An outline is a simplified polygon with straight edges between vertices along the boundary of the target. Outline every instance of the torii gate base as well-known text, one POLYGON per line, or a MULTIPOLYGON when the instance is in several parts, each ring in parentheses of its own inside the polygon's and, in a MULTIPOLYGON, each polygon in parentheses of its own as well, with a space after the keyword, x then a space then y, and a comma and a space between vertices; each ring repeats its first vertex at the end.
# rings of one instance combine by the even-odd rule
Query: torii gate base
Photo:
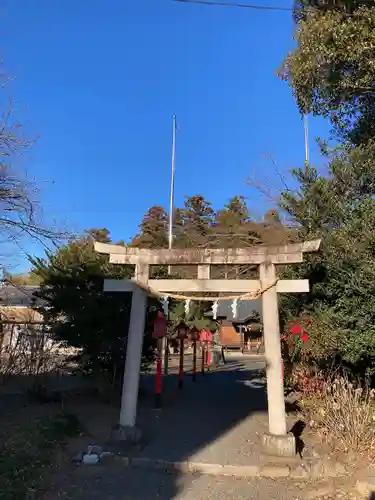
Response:
POLYGON ((139 440, 142 434, 136 427, 136 415, 142 350, 147 300, 146 291, 141 287, 148 285, 159 293, 227 292, 242 293, 260 289, 266 290, 262 295, 263 325, 266 361, 269 433, 263 436, 264 451, 272 455, 287 456, 294 456, 296 452, 295 437, 287 432, 286 423, 278 306, 277 292, 296 293, 309 291, 308 280, 281 280, 276 283, 276 264, 291 264, 303 262, 303 253, 317 251, 320 245, 320 240, 277 247, 260 246, 241 249, 149 250, 98 243, 95 244, 95 251, 109 255, 111 263, 135 265, 135 280, 105 280, 104 291, 133 291, 132 304, 119 424, 112 437, 133 443, 139 440), (255 264, 260 266, 260 280, 210 280, 210 265, 217 264, 255 264), (198 280, 149 280, 149 265, 175 265, 194 265, 198 266, 198 280))

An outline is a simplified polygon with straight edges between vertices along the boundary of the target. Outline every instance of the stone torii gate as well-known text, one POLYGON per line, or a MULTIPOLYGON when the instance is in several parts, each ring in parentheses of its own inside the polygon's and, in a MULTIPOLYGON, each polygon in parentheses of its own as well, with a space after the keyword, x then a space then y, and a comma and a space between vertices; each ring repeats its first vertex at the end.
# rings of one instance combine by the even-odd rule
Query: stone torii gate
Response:
POLYGON ((95 250, 100 253, 109 255, 109 263, 135 265, 135 277, 131 280, 104 280, 104 292, 132 292, 132 302, 119 425, 119 434, 124 439, 134 440, 140 435, 136 425, 137 404, 147 300, 147 294, 154 291, 160 296, 171 294, 192 293, 227 293, 236 294, 245 301, 261 295, 266 363, 269 428, 269 434, 262 437, 265 450, 272 454, 293 456, 295 452, 295 438, 287 433, 282 368, 278 303, 277 293, 300 293, 309 291, 309 280, 278 280, 276 270, 278 264, 295 264, 303 262, 303 253, 317 251, 320 245, 320 240, 315 240, 281 246, 260 246, 236 249, 173 249, 149 250, 95 242, 95 250), (232 280, 210 279, 210 265, 259 265, 259 280, 232 280), (197 265, 197 279, 179 279, 157 280, 149 279, 149 265, 197 265), (254 292, 252 298, 249 292, 254 292))

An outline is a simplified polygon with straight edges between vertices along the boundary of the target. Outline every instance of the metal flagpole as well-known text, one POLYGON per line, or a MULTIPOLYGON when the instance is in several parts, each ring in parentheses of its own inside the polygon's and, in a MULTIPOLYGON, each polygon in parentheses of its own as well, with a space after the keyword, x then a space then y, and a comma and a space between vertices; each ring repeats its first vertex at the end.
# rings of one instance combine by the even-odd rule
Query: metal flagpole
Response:
MULTIPOLYGON (((177 128, 176 121, 176 117, 177 116, 173 115, 172 141, 172 150, 171 173, 170 195, 169 214, 169 221, 168 244, 168 248, 171 249, 173 244, 173 229, 174 195, 175 173, 175 161, 176 139, 176 132, 177 128)), ((171 266, 168 266, 168 274, 172 273, 171 272, 171 266)))
MULTIPOLYGON (((173 244, 173 226, 174 204, 174 196, 175 174, 175 161, 176 139, 177 124, 176 123, 176 117, 174 114, 172 120, 173 121, 172 134, 172 148, 171 171, 170 196, 169 213, 168 241, 168 248, 171 249, 173 244)), ((166 337, 163 339, 164 369, 164 375, 168 375, 169 353, 169 341, 166 337)), ((168 274, 171 275, 171 266, 168 266, 168 274)))

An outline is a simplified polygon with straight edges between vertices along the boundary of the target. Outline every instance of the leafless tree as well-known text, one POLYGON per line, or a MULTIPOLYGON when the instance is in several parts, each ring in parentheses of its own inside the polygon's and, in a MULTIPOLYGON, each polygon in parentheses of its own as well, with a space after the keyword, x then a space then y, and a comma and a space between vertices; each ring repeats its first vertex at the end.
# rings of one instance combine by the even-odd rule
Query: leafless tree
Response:
MULTIPOLYGON (((44 224, 38 199, 39 192, 34 182, 30 180, 20 167, 24 158, 37 139, 27 139, 24 134, 24 126, 16 119, 13 102, 9 99, 5 101, 5 109, 0 110, 0 245, 20 246, 22 240, 26 237, 35 240, 44 245, 65 237, 63 233, 50 228, 44 224)), ((6 75, 0 75, 0 92, 6 93, 5 84, 10 80, 6 75)), ((4 267, 4 262, 0 263, 1 267, 4 267)))

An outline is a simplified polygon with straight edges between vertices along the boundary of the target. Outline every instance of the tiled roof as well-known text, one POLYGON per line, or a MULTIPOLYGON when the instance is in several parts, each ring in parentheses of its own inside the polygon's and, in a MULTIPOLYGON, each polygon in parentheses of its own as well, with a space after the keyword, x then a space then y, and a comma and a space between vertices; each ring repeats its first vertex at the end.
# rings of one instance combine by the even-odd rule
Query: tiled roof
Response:
POLYGON ((30 307, 41 304, 41 300, 37 298, 34 294, 38 289, 38 286, 30 285, 18 285, 4 284, 0 286, 0 306, 4 306, 15 307, 19 306, 30 307))

